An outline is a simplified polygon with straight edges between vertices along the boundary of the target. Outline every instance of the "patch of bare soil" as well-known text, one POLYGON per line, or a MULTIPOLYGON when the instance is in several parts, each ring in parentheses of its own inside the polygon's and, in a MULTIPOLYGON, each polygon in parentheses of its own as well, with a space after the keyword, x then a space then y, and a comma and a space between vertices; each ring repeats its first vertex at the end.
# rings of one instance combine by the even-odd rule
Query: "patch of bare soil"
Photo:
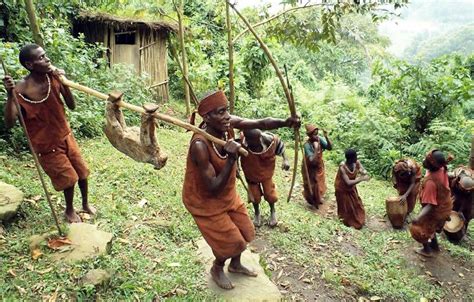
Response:
POLYGON ((355 300, 353 297, 336 291, 332 289, 320 278, 320 274, 315 267, 302 266, 296 263, 290 258, 286 256, 273 246, 265 237, 265 233, 269 231, 279 231, 277 230, 269 230, 264 227, 259 229, 259 237, 251 243, 249 247, 252 251, 260 254, 266 264, 266 270, 271 272, 270 280, 277 285, 285 300, 298 301, 338 301, 343 300, 348 301, 355 300))
MULTIPOLYGON (((450 293, 450 297, 455 300, 466 299, 466 301, 474 298, 474 291, 473 287, 474 277, 474 264, 472 260, 468 261, 465 261, 453 258, 443 247, 443 239, 439 239, 441 251, 437 253, 431 258, 427 258, 414 252, 415 249, 421 247, 415 243, 406 249, 405 256, 408 262, 414 266, 420 274, 423 274, 434 284, 441 287, 450 293)), ((470 241, 472 239, 466 239, 470 241)))

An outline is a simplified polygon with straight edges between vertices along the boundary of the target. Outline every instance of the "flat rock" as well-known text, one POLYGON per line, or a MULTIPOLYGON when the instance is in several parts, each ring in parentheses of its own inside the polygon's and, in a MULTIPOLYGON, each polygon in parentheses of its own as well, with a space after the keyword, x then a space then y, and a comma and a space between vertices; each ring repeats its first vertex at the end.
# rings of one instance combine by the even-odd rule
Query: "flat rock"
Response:
POLYGON ((111 274, 108 271, 100 269, 94 269, 92 270, 91 270, 82 278, 81 283, 83 285, 87 285, 100 286, 105 285, 109 282, 111 278, 111 274))
POLYGON ((226 274, 234 285, 234 289, 230 290, 224 290, 217 286, 210 276, 209 271, 212 265, 214 258, 212 251, 203 238, 197 242, 199 258, 205 265, 207 273, 207 278, 208 288, 213 292, 226 301, 281 301, 282 297, 277 286, 273 284, 265 273, 259 262, 260 258, 258 254, 253 253, 248 249, 242 253, 241 261, 244 265, 254 270, 258 273, 258 277, 251 277, 238 274, 231 274, 227 272, 227 264, 224 269, 226 274))
POLYGON ((54 254, 52 258, 59 261, 74 262, 79 261, 105 254, 110 252, 113 235, 110 233, 98 230, 96 225, 84 223, 74 223, 70 225, 67 237, 72 243, 66 251, 54 254))
POLYGON ((20 206, 23 201, 23 194, 20 190, 13 186, 0 181, 0 222, 4 222, 10 219, 15 216, 20 206))

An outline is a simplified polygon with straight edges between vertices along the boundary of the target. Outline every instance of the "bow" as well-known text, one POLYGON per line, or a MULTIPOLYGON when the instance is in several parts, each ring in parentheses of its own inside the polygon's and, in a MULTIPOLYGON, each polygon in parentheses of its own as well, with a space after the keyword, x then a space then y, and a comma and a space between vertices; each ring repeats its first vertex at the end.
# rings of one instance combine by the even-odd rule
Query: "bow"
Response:
MULTIPOLYGON (((277 75, 284 91, 287 101, 292 118, 297 118, 296 110, 294 100, 284 79, 282 74, 275 61, 270 51, 266 45, 263 41, 255 31, 247 19, 237 10, 233 4, 226 0, 226 1, 232 8, 240 18, 246 25, 250 32, 251 32, 258 42, 274 68, 277 75)), ((288 202, 290 201, 295 182, 298 160, 298 148, 300 140, 300 136, 299 129, 295 127, 294 132, 295 143, 294 150, 295 150, 293 171, 291 184, 287 200, 288 202)))

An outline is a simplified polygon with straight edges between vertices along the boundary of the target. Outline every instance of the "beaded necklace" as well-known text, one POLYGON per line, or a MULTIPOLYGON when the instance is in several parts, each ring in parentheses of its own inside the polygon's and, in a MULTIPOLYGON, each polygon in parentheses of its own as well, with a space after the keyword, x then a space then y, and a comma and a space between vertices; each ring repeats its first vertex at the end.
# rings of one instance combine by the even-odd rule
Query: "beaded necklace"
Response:
POLYGON ((48 84, 48 90, 46 96, 42 99, 38 101, 34 101, 27 98, 21 94, 19 92, 20 97, 25 101, 33 104, 37 104, 42 103, 48 99, 50 95, 51 89, 51 82, 49 77, 47 73, 46 76, 48 84))
POLYGON ((224 156, 218 151, 214 143, 215 142, 211 142, 213 148, 218 157, 222 159, 226 159, 228 156, 228 154, 224 155, 224 156))

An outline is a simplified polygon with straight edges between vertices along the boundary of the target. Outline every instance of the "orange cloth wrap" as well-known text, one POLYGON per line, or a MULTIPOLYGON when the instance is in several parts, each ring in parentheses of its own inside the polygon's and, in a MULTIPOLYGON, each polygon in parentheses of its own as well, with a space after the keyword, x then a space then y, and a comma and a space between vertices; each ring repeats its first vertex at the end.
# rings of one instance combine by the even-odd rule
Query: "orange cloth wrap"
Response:
POLYGON ((66 117, 63 103, 60 96, 61 83, 55 76, 49 75, 51 86, 50 96, 43 103, 31 103, 26 101, 15 91, 16 96, 24 114, 25 124, 33 146, 34 151, 38 154, 39 161, 46 174, 50 177, 52 183, 55 190, 60 191, 73 186, 80 179, 85 179, 89 176, 89 171, 86 164, 82 158, 77 143, 72 134, 68 123, 66 117))
MULTIPOLYGON (((188 211, 191 213, 203 237, 210 246, 216 256, 223 258, 227 258, 235 256, 241 253, 245 248, 247 243, 254 239, 255 235, 255 231, 252 223, 247 213, 245 206, 238 195, 236 189, 236 172, 237 164, 233 166, 232 171, 226 184, 220 192, 214 193, 207 190, 198 168, 191 159, 191 155, 189 150, 187 158, 186 169, 182 195, 183 202, 188 211)), ((206 138, 199 134, 194 134, 191 141, 191 145, 198 140, 206 144, 210 162, 215 171, 216 175, 220 174, 226 163, 227 159, 219 157, 210 143, 206 138)))
POLYGON ((422 176, 421 167, 418 163, 411 159, 401 159, 396 162, 393 169, 393 178, 394 186, 397 190, 400 196, 406 193, 411 184, 411 175, 415 174, 416 179, 415 181, 415 185, 410 193, 407 198, 407 206, 408 208, 407 215, 413 211, 416 204, 416 200, 419 194, 420 185, 422 176))
POLYGON ((322 203, 322 197, 326 194, 327 188, 325 176, 325 166, 323 158, 323 152, 321 147, 312 163, 308 156, 304 155, 301 171, 303 178, 303 195, 306 201, 312 205, 317 206, 322 203), (306 175, 306 170, 304 166, 306 164, 308 175, 306 175), (312 190, 310 192, 310 186, 312 190))
MULTIPOLYGON (((443 184, 444 175, 437 173, 428 174, 425 178, 422 185, 422 197, 427 189, 427 183, 434 182, 436 191, 436 201, 437 205, 433 205, 433 209, 428 214, 421 217, 418 221, 414 222, 410 225, 410 233, 415 240, 421 243, 426 243, 433 238, 436 232, 440 232, 451 212, 453 205, 449 187, 443 184)), ((441 173, 446 174, 445 168, 441 168, 441 173)), ((423 203, 423 196, 422 201, 423 203)))
POLYGON ((38 154, 38 159, 45 172, 50 178, 54 188, 57 191, 62 191, 75 185, 78 180, 86 179, 89 174, 89 170, 85 162, 82 158, 78 145, 72 134, 67 136, 65 140, 54 149, 51 152, 38 154))
POLYGON ((352 173, 345 164, 341 164, 336 175, 335 186, 335 192, 338 216, 346 226, 353 227, 360 230, 365 223, 365 210, 357 190, 356 185, 350 186, 346 184, 343 178, 341 169, 344 169, 349 179, 354 180, 358 175, 360 168, 359 162, 352 173))

